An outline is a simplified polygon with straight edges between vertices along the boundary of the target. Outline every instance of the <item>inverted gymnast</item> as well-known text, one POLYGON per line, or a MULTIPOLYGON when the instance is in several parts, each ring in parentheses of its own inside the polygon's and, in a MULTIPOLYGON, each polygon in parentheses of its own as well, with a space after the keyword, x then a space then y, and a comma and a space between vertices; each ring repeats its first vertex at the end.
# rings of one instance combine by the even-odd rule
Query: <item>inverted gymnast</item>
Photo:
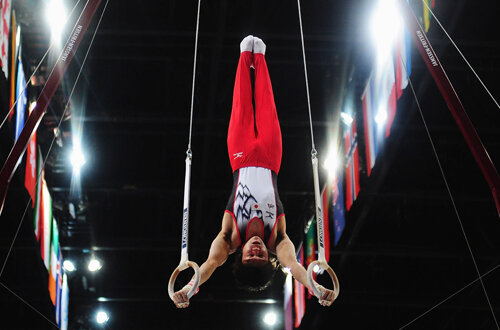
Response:
MULTIPOLYGON (((288 267, 294 277, 308 288, 307 273, 303 266, 297 262, 293 243, 286 234, 286 221, 282 203, 279 198, 277 187, 277 175, 280 169, 282 153, 282 143, 281 132, 276 110, 271 83, 264 55, 266 47, 263 41, 257 37, 247 36, 240 44, 241 53, 236 74, 231 115, 227 139, 228 151, 234 179, 233 189, 226 207, 220 232, 212 242, 208 258, 200 267, 200 285, 209 279, 215 269, 223 264, 229 255, 241 248, 233 266, 233 270, 238 286, 249 291, 260 291, 269 286, 278 267, 276 257, 282 267, 288 267), (252 93, 251 66, 255 69, 254 93, 252 93), (252 101, 255 101, 255 113, 252 101)), ((189 307, 188 291, 192 288, 193 280, 174 294, 174 303, 179 308, 189 307)), ((334 291, 318 286, 322 296, 318 301, 324 306, 330 306, 335 298, 334 291)))

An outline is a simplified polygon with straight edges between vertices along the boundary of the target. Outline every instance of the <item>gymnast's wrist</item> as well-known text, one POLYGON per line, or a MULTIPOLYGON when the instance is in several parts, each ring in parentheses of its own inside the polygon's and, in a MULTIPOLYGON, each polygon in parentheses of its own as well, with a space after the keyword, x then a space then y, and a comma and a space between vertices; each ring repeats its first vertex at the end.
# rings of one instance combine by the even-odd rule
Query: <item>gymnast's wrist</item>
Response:
MULTIPOLYGON (((194 285, 195 281, 196 280, 192 280, 182 288, 184 289, 182 290, 187 289, 187 291, 191 290, 194 285)), ((198 286, 195 291, 193 295, 197 294, 199 291, 199 286, 198 286)))

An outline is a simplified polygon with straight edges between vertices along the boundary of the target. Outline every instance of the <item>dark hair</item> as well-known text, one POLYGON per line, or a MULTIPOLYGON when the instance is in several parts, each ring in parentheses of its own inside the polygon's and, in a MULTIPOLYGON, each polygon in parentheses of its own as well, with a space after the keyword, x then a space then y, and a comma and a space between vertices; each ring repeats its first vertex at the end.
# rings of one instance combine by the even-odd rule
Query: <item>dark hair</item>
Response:
POLYGON ((241 289, 252 292, 258 292, 264 290, 270 285, 279 266, 279 265, 275 257, 269 255, 269 259, 267 263, 263 265, 242 264, 242 254, 240 250, 235 257, 232 271, 236 281, 237 286, 241 289))

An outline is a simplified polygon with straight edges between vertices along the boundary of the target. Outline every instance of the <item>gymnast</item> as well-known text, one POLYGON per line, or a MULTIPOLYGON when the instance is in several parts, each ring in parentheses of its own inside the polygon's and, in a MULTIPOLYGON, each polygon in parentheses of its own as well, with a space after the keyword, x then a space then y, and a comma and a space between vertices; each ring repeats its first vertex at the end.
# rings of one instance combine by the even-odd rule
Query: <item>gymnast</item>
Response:
MULTIPOLYGON (((228 255, 238 251, 233 268, 233 273, 239 287, 254 292, 263 290, 270 285, 279 264, 283 267, 289 268, 293 277, 308 288, 307 273, 303 266, 297 262, 294 245, 286 234, 286 221, 282 203, 279 197, 277 187, 277 176, 281 165, 282 149, 281 131, 277 115, 271 83, 264 55, 267 47, 262 40, 253 36, 246 36, 240 44, 241 52, 236 74, 231 115, 227 138, 228 152, 233 173, 233 188, 222 221, 221 230, 211 244, 208 258, 200 267, 200 285, 209 279, 213 272, 227 260, 228 255), (251 68, 255 69, 254 91, 252 91, 251 68), (253 106, 253 100, 255 104, 255 113, 253 106)), ((174 303, 179 308, 189 307, 188 292, 192 287, 195 280, 191 280, 188 284, 174 294, 174 303)), ((319 303, 324 306, 330 306, 335 298, 335 292, 318 285, 321 296, 319 303)))

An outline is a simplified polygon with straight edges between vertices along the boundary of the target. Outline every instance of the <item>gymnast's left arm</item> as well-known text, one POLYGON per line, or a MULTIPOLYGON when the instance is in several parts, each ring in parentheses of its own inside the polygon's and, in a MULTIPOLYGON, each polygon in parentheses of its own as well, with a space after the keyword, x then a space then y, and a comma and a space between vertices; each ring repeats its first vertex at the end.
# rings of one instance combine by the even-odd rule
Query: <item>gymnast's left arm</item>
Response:
MULTIPOLYGON (((307 279, 307 272, 303 266, 299 263, 297 261, 295 254, 295 248, 292 242, 286 233, 282 233, 279 242, 276 246, 276 251, 278 260, 283 267, 288 267, 292 274, 292 276, 306 287, 309 287, 307 279)), ((322 286, 318 284, 319 291, 322 293, 319 301, 321 305, 326 306, 330 306, 333 302, 335 298, 335 294, 334 291, 327 289, 322 286)))

